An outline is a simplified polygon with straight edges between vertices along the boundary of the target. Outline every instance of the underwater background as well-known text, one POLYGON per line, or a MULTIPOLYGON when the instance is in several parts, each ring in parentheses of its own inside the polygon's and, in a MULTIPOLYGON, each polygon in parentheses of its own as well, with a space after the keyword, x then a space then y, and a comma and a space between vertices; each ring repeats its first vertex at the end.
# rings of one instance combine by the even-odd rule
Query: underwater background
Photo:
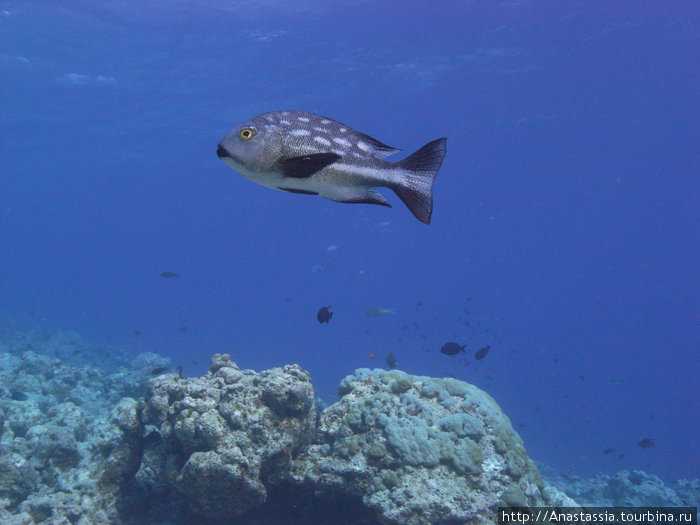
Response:
MULTIPOLYGON (((482 388, 496 400, 523 439, 529 456, 563 474, 581 476, 640 469, 668 481, 699 476, 698 206, 700 196, 698 150, 698 10, 691 2, 559 2, 129 1, 0 2, 0 314, 26 326, 76 331, 86 340, 126 359, 151 351, 169 357, 188 377, 205 374, 211 354, 227 352, 241 368, 263 369, 295 362, 310 373, 319 396, 333 403, 340 380, 360 367, 388 369, 387 354, 408 374, 458 378, 482 388), (294 108, 324 115, 403 150, 396 159, 439 137, 447 136, 447 155, 435 185, 432 225, 420 224, 394 195, 385 192, 394 208, 345 204, 272 191, 247 181, 216 158, 216 144, 230 128, 258 113, 294 108), (448 340, 467 345, 465 353, 452 358, 439 352, 448 340), (331 304, 334 315, 329 324, 318 324, 316 311, 331 304), (378 306, 394 313, 372 318, 364 312, 378 306), (485 359, 474 360, 476 349, 492 347, 485 359)), ((99 367, 101 353, 81 357, 99 367)))

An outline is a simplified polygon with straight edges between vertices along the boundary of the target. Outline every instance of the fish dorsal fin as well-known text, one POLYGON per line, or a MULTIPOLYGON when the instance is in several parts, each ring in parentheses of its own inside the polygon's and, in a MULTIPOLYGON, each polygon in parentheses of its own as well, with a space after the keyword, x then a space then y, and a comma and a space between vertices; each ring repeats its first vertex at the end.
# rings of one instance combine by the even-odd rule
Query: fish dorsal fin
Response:
POLYGON ((278 166, 280 170, 285 177, 298 178, 306 178, 310 177, 315 173, 332 164, 342 157, 335 153, 320 153, 306 155, 285 159, 278 162, 278 166))
POLYGON ((379 158, 384 158, 389 156, 402 150, 387 145, 370 136, 360 132, 356 132, 359 138, 363 142, 368 146, 368 149, 371 154, 379 158))

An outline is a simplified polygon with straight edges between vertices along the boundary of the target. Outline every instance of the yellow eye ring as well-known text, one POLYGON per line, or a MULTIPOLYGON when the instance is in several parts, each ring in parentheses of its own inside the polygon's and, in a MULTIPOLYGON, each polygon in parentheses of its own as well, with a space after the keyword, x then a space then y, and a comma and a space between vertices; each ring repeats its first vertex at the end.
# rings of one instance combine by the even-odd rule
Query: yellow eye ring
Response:
POLYGON ((251 128, 243 128, 239 133, 240 138, 244 140, 249 140, 253 138, 255 134, 255 131, 251 128))

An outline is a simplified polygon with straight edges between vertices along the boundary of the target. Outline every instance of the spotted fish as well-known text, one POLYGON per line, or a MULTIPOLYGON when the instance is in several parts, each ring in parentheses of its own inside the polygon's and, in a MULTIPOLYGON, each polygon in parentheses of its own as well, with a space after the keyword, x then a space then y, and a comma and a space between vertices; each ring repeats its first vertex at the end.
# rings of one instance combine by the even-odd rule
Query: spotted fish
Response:
POLYGON ((226 164, 252 181, 264 186, 293 193, 316 195, 338 202, 375 204, 392 207, 376 187, 386 187, 392 189, 415 216, 426 225, 430 223, 433 206, 432 187, 446 152, 446 138, 441 138, 430 142, 411 155, 398 162, 389 162, 383 159, 400 151, 334 120, 310 113, 298 111, 279 111, 260 114, 234 127, 219 143, 216 153, 226 164))

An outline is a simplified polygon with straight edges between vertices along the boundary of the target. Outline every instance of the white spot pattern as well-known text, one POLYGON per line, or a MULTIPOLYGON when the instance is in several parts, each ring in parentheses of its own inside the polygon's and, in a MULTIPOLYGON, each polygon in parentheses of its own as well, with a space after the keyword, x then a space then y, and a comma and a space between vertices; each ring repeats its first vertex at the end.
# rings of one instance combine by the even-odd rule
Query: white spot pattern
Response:
POLYGON ((357 147, 361 150, 367 152, 369 151, 369 149, 368 145, 361 141, 360 140, 357 144, 357 147))
POLYGON ((304 122, 309 122, 310 120, 309 118, 305 117, 297 117, 298 120, 304 122))
POLYGON ((334 137, 333 140, 335 143, 345 147, 350 147, 351 145, 351 143, 347 140, 343 138, 334 137))
POLYGON ((328 140, 322 137, 316 137, 312 138, 317 142, 324 145, 325 146, 329 146, 332 144, 328 140))
POLYGON ((311 133, 307 130, 303 129, 295 129, 291 131, 290 130, 290 135, 299 137, 304 136, 309 136, 310 134, 311 133))

